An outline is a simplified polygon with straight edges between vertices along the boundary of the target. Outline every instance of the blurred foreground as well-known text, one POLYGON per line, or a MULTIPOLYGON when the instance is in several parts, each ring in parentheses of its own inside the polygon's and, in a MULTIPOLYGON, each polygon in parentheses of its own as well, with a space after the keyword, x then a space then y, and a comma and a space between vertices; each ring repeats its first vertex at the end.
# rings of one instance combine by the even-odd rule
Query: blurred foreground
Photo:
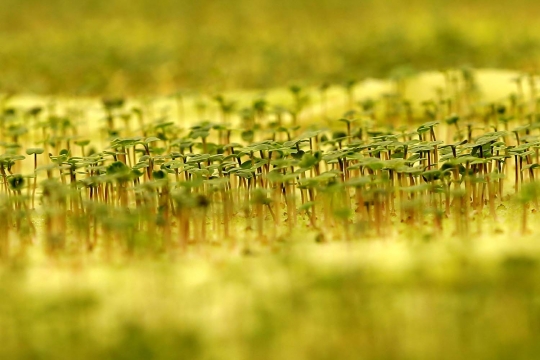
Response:
POLYGON ((0 335, 2 339, 0 358, 11 359, 261 359, 534 359, 540 352, 538 338, 540 334, 539 271, 540 250, 534 237, 511 240, 509 235, 476 237, 468 244, 450 239, 394 240, 316 245, 310 236, 282 244, 276 253, 258 252, 246 257, 234 256, 220 248, 200 250, 171 262, 167 260, 117 262, 99 266, 88 259, 76 257, 54 261, 35 261, 31 267, 15 262, 0 269, 0 335))

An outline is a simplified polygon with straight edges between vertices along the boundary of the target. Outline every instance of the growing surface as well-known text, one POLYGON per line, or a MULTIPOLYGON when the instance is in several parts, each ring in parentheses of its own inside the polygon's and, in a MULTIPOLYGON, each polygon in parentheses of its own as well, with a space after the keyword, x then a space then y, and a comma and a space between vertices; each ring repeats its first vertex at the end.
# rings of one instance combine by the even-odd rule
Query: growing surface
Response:
POLYGON ((262 94, 247 92, 200 94, 179 92, 170 97, 118 98, 57 98, 2 96, 0 138, 3 152, 0 158, 2 235, 0 239, 0 329, 2 358, 157 358, 251 359, 404 358, 533 358, 538 351, 537 338, 539 332, 537 215, 540 125, 537 75, 463 69, 410 77, 407 73, 387 81, 350 82, 309 87, 294 85, 262 94))

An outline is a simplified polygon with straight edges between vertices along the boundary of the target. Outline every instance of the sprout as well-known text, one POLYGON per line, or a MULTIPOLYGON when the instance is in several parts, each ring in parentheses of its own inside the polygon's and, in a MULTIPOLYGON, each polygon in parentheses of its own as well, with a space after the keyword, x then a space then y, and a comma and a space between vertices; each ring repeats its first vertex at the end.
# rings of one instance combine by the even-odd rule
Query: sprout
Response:
POLYGON ((21 191, 25 183, 24 179, 20 174, 16 174, 8 177, 8 183, 11 189, 16 192, 20 194, 21 191))

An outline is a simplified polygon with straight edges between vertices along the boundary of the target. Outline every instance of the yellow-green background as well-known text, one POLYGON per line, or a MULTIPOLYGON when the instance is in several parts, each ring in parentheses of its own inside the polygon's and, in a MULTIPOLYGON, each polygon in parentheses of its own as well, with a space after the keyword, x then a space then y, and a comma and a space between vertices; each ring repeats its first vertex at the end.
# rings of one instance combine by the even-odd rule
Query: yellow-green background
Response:
POLYGON ((468 65, 475 66, 534 70, 540 57, 540 24, 538 17, 540 3, 530 0, 501 1, 469 0, 352 1, 348 0, 204 0, 200 1, 154 0, 2 0, 0 10, 0 89, 4 91, 75 94, 102 94, 167 93, 182 88, 216 91, 238 88, 266 88, 300 81, 314 84, 327 80, 333 82, 370 76, 389 76, 398 67, 406 66, 421 70, 468 65))

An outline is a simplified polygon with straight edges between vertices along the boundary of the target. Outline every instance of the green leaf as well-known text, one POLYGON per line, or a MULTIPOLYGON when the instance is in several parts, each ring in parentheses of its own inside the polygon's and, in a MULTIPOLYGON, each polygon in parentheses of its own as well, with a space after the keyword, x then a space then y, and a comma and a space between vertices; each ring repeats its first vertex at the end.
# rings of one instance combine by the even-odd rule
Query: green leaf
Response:
POLYGON ((29 148, 25 150, 27 155, 41 154, 45 151, 44 150, 43 148, 29 148))
POLYGON ((149 137, 144 140, 144 143, 148 144, 152 142, 158 141, 162 140, 157 137, 149 137))

